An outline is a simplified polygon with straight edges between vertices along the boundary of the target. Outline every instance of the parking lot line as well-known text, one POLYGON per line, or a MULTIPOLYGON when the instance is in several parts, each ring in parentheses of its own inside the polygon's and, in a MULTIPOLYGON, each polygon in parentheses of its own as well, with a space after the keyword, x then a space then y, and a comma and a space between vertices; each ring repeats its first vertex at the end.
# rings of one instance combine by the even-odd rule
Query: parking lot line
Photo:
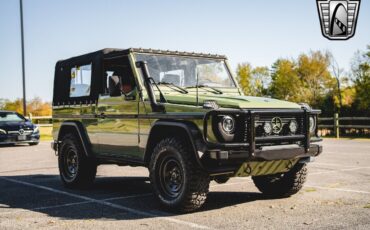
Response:
POLYGON ((326 187, 311 185, 307 185, 304 187, 319 188, 317 189, 333 190, 347 192, 357 193, 366 194, 370 194, 370 192, 366 191, 358 190, 345 189, 337 188, 326 187))
POLYGON ((349 168, 337 170, 330 170, 322 172, 317 172, 309 173, 309 175, 317 175, 329 173, 333 173, 347 171, 354 171, 362 169, 370 169, 370 167, 358 167, 354 168, 349 168))
POLYGON ((210 229, 210 227, 203 225, 197 224, 192 222, 186 221, 181 220, 170 217, 166 217, 160 216, 147 212, 138 210, 121 205, 116 204, 108 202, 109 201, 100 200, 80 195, 75 194, 60 190, 45 186, 35 184, 23 181, 13 179, 4 177, 1 176, 0 179, 7 181, 32 187, 45 190, 56 193, 61 194, 72 197, 81 199, 83 200, 92 202, 114 208, 131 213, 136 215, 154 218, 156 218, 170 222, 185 225, 193 228, 202 229, 210 229))
MULTIPOLYGON (((47 206, 34 208, 27 210, 25 209, 12 211, 6 212, 1 212, 2 215, 7 214, 11 214, 21 212, 34 211, 52 209, 78 205, 90 203, 93 203, 93 201, 83 201, 81 202, 76 202, 68 203, 57 205, 47 206)), ((144 194, 134 195, 124 196, 114 197, 103 199, 100 200, 102 201, 108 201, 119 200, 128 199, 145 197, 154 195, 151 193, 146 193, 144 194)))
POLYGON ((24 169, 14 170, 4 171, 0 171, 0 174, 5 173, 21 172, 33 171, 38 170, 52 169, 56 169, 59 167, 57 167, 53 166, 55 167, 50 167, 36 168, 24 169))

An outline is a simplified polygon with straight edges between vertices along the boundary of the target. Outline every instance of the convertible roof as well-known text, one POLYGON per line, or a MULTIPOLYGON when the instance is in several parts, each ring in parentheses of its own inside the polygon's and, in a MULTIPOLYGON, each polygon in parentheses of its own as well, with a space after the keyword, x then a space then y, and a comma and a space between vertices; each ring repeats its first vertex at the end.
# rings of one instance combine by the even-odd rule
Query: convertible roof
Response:
POLYGON ((103 74, 104 64, 103 62, 105 58, 119 57, 131 53, 145 53, 152 54, 175 55, 186 57, 199 57, 215 59, 226 59, 226 57, 222 55, 206 54, 202 53, 173 51, 166 50, 146 49, 139 48, 119 49, 107 48, 104 49, 78 56, 63 60, 57 61, 55 68, 54 84, 53 105, 68 104, 93 103, 97 101, 100 90, 101 91, 103 83, 103 74), (83 65, 91 65, 91 92, 89 96, 77 97, 70 97, 69 93, 70 91, 71 73, 71 69, 76 66, 81 66, 83 65))
POLYGON ((82 55, 63 60, 58 61, 61 62, 72 62, 87 60, 91 60, 97 57, 108 57, 112 56, 123 55, 135 52, 136 53, 162 54, 171 55, 187 56, 198 57, 212 58, 219 59, 226 59, 226 56, 222 55, 201 53, 191 52, 174 51, 166 50, 153 49, 133 48, 126 49, 110 48, 107 48, 100 50, 82 55))

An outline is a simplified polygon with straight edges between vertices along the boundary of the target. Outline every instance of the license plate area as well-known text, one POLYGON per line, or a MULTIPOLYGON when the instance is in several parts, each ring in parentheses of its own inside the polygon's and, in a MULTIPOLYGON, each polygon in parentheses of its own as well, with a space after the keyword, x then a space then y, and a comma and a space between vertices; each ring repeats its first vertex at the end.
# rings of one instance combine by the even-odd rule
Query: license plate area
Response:
POLYGON ((23 141, 27 140, 27 136, 25 135, 19 135, 17 138, 18 141, 23 141))

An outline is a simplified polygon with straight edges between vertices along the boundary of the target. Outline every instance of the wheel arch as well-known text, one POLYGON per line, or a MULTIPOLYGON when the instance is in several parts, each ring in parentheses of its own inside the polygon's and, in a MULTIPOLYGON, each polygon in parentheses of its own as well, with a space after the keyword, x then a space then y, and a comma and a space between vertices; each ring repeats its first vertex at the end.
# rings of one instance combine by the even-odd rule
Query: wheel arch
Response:
POLYGON ((80 121, 64 121, 61 125, 59 130, 58 137, 58 141, 60 141, 65 134, 70 133, 74 133, 79 139, 80 140, 85 153, 85 155, 89 157, 91 152, 91 143, 86 131, 86 130, 80 121))
POLYGON ((165 120, 160 120, 155 122, 150 131, 145 151, 144 160, 145 164, 148 165, 152 155, 152 151, 157 143, 162 139, 168 137, 172 137, 176 136, 181 138, 189 145, 192 150, 192 154, 197 163, 203 168, 198 152, 199 151, 205 152, 205 145, 202 138, 201 132, 197 126, 197 125, 192 122, 187 121, 165 120))

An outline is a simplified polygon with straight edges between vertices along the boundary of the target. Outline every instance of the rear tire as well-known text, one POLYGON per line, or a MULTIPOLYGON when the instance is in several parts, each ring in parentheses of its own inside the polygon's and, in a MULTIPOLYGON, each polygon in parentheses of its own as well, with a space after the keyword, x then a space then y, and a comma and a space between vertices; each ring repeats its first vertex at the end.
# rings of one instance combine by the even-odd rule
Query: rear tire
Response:
POLYGON ((95 178, 97 169, 97 165, 93 161, 87 157, 79 139, 75 135, 71 134, 66 134, 61 140, 61 144, 59 148, 58 159, 58 163, 59 167, 60 177, 64 185, 69 188, 83 188, 87 187, 92 184, 95 178))
POLYGON ((155 193, 162 205, 170 209, 185 212, 190 212, 200 208, 206 200, 209 188, 210 179, 208 173, 202 170, 191 154, 191 152, 185 143, 176 138, 166 138, 159 142, 153 151, 149 167, 151 184, 155 193))
POLYGON ((257 188, 264 194, 269 196, 276 197, 288 197, 295 194, 302 188, 307 176, 307 169, 306 164, 302 164, 298 163, 289 171, 285 173, 281 173, 272 175, 260 176, 253 176, 252 179, 257 188))

